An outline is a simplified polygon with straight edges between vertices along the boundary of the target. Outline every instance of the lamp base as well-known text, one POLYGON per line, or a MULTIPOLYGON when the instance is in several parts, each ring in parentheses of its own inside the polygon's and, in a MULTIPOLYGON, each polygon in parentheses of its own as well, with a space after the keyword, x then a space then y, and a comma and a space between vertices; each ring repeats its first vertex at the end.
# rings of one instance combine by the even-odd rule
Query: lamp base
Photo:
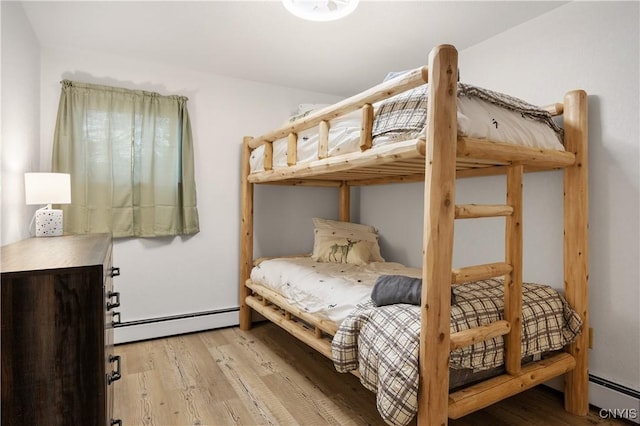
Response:
POLYGON ((58 209, 41 209, 36 211, 35 224, 35 233, 36 237, 55 236, 59 236, 63 235, 63 211, 58 209))

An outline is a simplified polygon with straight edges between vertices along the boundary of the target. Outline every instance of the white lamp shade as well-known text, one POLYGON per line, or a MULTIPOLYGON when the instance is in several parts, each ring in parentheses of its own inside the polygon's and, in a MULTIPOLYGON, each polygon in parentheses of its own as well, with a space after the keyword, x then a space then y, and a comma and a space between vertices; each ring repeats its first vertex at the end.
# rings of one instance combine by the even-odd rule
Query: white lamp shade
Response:
POLYGON ((342 18, 353 12, 357 6, 360 0, 282 0, 284 7, 292 14, 303 19, 314 21, 330 21, 342 18))
POLYGON ((67 204, 71 202, 70 174, 60 173, 25 173, 25 196, 27 205, 58 204, 67 204))

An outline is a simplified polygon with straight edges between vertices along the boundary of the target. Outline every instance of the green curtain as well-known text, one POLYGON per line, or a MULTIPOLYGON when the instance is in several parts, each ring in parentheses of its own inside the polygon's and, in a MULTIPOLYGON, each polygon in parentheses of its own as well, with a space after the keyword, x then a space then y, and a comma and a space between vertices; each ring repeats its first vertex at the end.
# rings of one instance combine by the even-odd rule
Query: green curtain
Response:
POLYGON ((54 139, 52 170, 71 174, 71 204, 59 206, 64 210, 64 230, 70 233, 91 233, 110 232, 115 237, 148 237, 193 234, 199 232, 199 228, 194 171, 192 132, 186 104, 188 98, 180 96, 162 96, 156 93, 75 82, 63 80, 54 139))

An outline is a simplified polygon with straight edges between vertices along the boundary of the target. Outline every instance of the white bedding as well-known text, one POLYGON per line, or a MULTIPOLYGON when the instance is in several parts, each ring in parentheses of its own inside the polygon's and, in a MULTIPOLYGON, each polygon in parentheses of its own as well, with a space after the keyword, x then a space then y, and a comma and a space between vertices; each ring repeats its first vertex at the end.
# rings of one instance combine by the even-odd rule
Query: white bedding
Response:
POLYGON ((421 270, 417 268, 410 268, 396 262, 373 262, 361 266, 350 264, 317 262, 308 257, 298 257, 294 258, 282 258, 263 261, 251 271, 251 280, 273 290, 284 296, 291 303, 306 311, 339 324, 355 309, 356 305, 368 302, 377 277, 384 274, 391 275, 395 274, 421 278, 421 270), (296 282, 296 287, 291 286, 290 282, 296 282), (282 264, 288 265, 285 269, 282 264))
MULTIPOLYGON (((355 111, 340 118, 330 121, 328 155, 332 156, 354 152, 359 150, 360 137, 361 115, 360 111, 355 111)), ((318 145, 319 137, 317 127, 298 133, 297 156, 298 163, 303 163, 313 161, 318 159, 318 145)), ((287 166, 287 150, 288 142, 286 138, 277 140, 273 142, 273 168, 281 168, 287 166)), ((264 170, 264 146, 260 146, 251 153, 250 163, 252 172, 264 170)))
MULTIPOLYGON (((490 103, 482 99, 469 97, 458 97, 458 134, 463 137, 471 137, 505 143, 511 143, 538 148, 558 150, 564 150, 555 131, 539 121, 525 119, 518 113, 490 103)), ((329 135, 329 156, 333 156, 358 151, 360 142, 361 116, 360 111, 355 111, 347 115, 331 121, 329 135)), ((318 138, 317 127, 301 132, 298 136, 297 161, 301 163, 317 160, 318 138)), ((273 142, 273 169, 287 167, 287 138, 273 142)), ((373 147, 416 138, 425 130, 414 133, 406 133, 398 137, 379 136, 373 140, 373 147)), ((250 160, 251 172, 264 171, 264 146, 260 146, 252 152, 250 160)), ((376 104, 373 110, 377 110, 376 104)))

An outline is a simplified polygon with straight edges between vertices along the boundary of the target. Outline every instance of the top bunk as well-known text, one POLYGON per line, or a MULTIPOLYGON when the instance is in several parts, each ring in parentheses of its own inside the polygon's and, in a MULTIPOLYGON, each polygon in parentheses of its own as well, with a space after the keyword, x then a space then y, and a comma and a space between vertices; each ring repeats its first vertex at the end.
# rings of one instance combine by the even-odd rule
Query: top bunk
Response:
POLYGON ((551 170, 572 166, 576 160, 575 154, 564 149, 562 131, 552 117, 563 114, 564 104, 558 103, 542 108, 531 105, 517 98, 458 82, 457 52, 453 46, 443 44, 431 52, 429 65, 400 74, 358 94, 334 104, 308 111, 279 128, 257 137, 246 137, 244 141, 246 171, 248 183, 270 183, 299 185, 336 186, 346 181, 351 185, 365 185, 396 182, 423 181, 425 176, 425 161, 433 144, 450 143, 454 137, 456 177, 492 175, 505 173, 506 167, 515 164, 522 164, 525 171, 551 170), (435 81, 447 83, 434 85, 435 81), (447 128, 457 129, 451 133, 447 128))

